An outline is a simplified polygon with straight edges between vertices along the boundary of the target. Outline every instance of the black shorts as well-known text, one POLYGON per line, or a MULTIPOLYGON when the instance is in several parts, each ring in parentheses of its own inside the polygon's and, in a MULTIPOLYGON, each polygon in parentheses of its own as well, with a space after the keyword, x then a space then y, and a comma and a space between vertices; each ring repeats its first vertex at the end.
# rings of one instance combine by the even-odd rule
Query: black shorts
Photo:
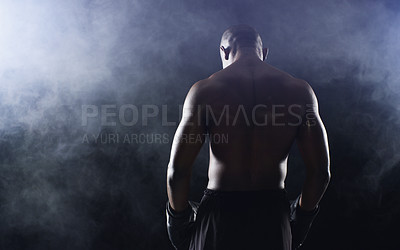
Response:
POLYGON ((247 250, 267 249, 276 250, 291 250, 291 232, 289 220, 289 203, 287 199, 285 190, 233 191, 218 191, 206 189, 204 192, 197 215, 196 221, 193 228, 189 250, 211 250, 215 249, 220 250, 227 249, 232 250, 236 249, 247 250))

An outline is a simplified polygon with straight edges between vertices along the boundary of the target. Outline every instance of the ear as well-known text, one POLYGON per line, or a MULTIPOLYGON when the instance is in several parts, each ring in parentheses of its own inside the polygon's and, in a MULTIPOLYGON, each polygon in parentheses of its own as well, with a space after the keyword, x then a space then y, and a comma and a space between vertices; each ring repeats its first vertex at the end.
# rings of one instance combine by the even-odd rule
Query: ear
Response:
POLYGON ((269 52, 269 49, 267 48, 263 48, 263 60, 264 62, 267 57, 269 52))
POLYGON ((220 49, 224 52, 225 56, 225 58, 224 56, 225 60, 228 60, 229 59, 229 55, 231 51, 231 48, 229 47, 225 48, 224 46, 220 46, 220 49))

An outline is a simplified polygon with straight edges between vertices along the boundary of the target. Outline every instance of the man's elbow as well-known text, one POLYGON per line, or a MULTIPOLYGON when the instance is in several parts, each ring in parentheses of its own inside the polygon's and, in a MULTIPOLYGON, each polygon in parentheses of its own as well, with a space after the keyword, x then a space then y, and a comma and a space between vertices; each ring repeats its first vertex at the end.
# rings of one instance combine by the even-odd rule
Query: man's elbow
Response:
POLYGON ((168 165, 167 172, 167 181, 168 185, 171 185, 174 181, 175 179, 176 181, 177 177, 179 171, 176 171, 176 169, 173 164, 169 163, 168 165))
POLYGON ((330 170, 329 165, 326 167, 325 167, 320 171, 319 176, 322 182, 326 183, 326 185, 328 185, 330 181, 331 177, 331 173, 330 170))
POLYGON ((170 161, 168 164, 167 170, 167 174, 170 175, 175 175, 179 174, 177 175, 184 173, 186 169, 185 167, 181 166, 181 164, 176 164, 178 163, 172 162, 170 161))
POLYGON ((323 177, 323 178, 327 185, 328 184, 329 184, 331 177, 331 173, 329 167, 325 172, 325 173, 323 177))
POLYGON ((168 164, 167 175, 167 182, 170 183, 176 181, 180 181, 178 180, 190 178, 191 173, 190 168, 180 167, 179 166, 175 164, 170 163, 168 164))
POLYGON ((323 164, 321 165, 313 168, 308 171, 307 170, 307 175, 308 175, 313 178, 318 179, 321 183, 325 183, 327 184, 329 183, 331 178, 331 174, 329 164, 323 164))
POLYGON ((324 170, 325 173, 324 176, 325 179, 327 184, 329 183, 331 178, 330 163, 330 158, 328 154, 327 161, 324 165, 325 165, 324 170))

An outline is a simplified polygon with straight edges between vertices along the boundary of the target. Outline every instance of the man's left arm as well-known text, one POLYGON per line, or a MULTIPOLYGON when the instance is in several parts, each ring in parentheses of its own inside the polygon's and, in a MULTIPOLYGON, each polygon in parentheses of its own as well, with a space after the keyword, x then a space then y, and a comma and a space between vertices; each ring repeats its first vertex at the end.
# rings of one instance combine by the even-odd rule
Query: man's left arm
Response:
POLYGON ((183 108, 182 118, 174 137, 167 173, 167 189, 170 206, 174 211, 179 212, 184 211, 189 205, 188 200, 192 168, 195 159, 204 143, 207 131, 206 130, 204 115, 205 110, 202 104, 200 89, 201 82, 198 82, 191 88, 185 100, 183 108))

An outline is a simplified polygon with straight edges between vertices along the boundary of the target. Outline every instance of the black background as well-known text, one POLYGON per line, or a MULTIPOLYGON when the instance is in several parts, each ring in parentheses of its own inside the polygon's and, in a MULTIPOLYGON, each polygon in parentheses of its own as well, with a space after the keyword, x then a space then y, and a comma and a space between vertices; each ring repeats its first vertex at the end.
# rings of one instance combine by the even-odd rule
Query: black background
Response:
MULTIPOLYGON (((221 68, 218 49, 220 37, 225 29, 234 24, 245 23, 253 26, 258 30, 270 52, 267 62, 299 78, 307 80, 313 87, 319 99, 321 116, 325 123, 330 141, 332 181, 321 204, 321 209, 303 249, 396 249, 400 208, 399 127, 400 94, 399 75, 400 29, 399 4, 395 1, 286 1, 192 1, 119 0, 115 1, 3 1, 0 5, 1 14, 0 111, 0 249, 171 249, 165 230, 166 172, 172 136, 177 126, 162 124, 161 105, 167 105, 168 121, 179 121, 179 107, 191 85, 221 68), (91 118, 84 125, 82 115, 84 105, 93 105, 101 111, 102 105, 115 105, 114 112, 126 104, 136 105, 142 115, 143 105, 157 105, 161 114, 149 119, 147 126, 141 118, 134 126, 125 126, 116 120, 116 126, 102 126, 101 115, 91 118), (162 142, 122 143, 125 134, 143 134, 149 136, 165 133, 170 140, 162 142), (119 142, 94 140, 92 135, 118 134, 122 137, 119 142)), ((207 182, 208 153, 205 146, 195 163, 190 198, 199 201, 207 182)), ((302 162, 295 147, 292 148, 286 185, 290 198, 296 197, 300 191, 304 175, 302 162)))

